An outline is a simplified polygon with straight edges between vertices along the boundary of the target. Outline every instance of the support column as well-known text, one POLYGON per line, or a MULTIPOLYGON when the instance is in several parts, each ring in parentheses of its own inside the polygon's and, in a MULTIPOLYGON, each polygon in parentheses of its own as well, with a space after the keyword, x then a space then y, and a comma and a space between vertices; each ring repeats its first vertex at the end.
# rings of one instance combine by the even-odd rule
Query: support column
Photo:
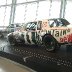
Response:
POLYGON ((51 10, 52 4, 52 0, 50 0, 50 4, 49 13, 49 19, 51 15, 51 10))
POLYGON ((9 24, 10 24, 14 23, 15 13, 16 5, 16 1, 18 0, 12 0, 11 11, 10 18, 9 22, 10 20, 9 24))
POLYGON ((66 0, 61 0, 61 7, 60 14, 60 18, 64 18, 65 14, 66 2, 66 0))

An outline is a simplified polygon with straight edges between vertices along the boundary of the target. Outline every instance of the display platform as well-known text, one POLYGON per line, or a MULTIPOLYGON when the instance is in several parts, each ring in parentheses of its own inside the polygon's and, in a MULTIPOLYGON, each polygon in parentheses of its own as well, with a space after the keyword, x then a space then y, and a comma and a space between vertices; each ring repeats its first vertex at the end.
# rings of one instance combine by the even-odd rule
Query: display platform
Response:
POLYGON ((70 47, 60 46, 62 47, 58 49, 58 47, 56 51, 52 52, 47 52, 44 48, 39 46, 38 48, 38 46, 22 45, 14 46, 10 46, 8 42, 4 40, 2 43, 2 45, 0 47, 0 56, 10 59, 19 63, 27 66, 33 69, 38 72, 49 72, 47 71, 52 72, 72 72, 72 47, 70 47), (4 45, 3 43, 4 41, 4 45))

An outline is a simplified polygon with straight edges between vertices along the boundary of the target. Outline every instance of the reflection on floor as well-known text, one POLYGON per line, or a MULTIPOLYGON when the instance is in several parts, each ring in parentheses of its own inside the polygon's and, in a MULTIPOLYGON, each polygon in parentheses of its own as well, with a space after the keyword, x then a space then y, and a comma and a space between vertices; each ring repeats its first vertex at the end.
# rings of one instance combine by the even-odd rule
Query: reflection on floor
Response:
POLYGON ((0 52, 1 50, 0 54, 1 52, 2 53, 3 54, 1 54, 0 55, 8 58, 18 62, 27 66, 39 72, 49 72, 47 71, 52 72, 71 72, 72 70, 72 47, 68 47, 66 48, 65 46, 61 46, 61 48, 56 50, 55 52, 47 52, 44 48, 39 46, 40 47, 34 46, 21 45, 15 46, 10 46, 8 42, 4 39, 1 39, 0 42, 1 46, 0 44, 0 52), (6 52, 4 53, 3 53, 2 52, 6 52), (9 54, 11 55, 8 55, 9 54))

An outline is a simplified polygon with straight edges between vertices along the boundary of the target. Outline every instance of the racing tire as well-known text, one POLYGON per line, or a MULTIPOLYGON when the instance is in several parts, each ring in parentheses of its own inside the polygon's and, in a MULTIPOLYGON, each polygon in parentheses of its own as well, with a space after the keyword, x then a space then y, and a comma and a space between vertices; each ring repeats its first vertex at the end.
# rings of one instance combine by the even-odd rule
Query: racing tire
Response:
POLYGON ((47 51, 54 51, 56 48, 56 40, 50 35, 45 35, 43 38, 43 42, 44 46, 47 51))
POLYGON ((16 41, 14 37, 10 36, 9 38, 8 36, 8 40, 11 46, 12 44, 12 46, 16 45, 16 41))

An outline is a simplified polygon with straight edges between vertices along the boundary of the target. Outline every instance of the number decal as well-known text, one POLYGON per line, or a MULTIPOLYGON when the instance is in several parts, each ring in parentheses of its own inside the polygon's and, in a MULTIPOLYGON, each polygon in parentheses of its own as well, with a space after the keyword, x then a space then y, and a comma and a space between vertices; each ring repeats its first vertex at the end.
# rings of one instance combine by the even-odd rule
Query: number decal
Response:
POLYGON ((31 44, 28 33, 27 31, 26 38, 29 44, 30 42, 31 44))

